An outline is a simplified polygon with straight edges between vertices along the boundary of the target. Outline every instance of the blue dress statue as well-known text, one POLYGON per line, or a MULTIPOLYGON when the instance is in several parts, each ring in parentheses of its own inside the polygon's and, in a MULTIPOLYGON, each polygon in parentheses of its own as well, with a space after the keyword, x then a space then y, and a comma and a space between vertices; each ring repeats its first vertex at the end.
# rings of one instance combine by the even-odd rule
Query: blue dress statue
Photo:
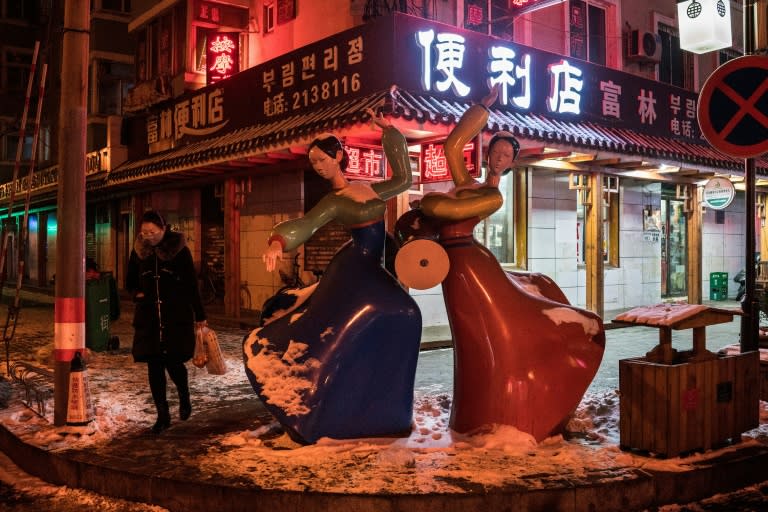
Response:
POLYGON ((275 270, 275 261, 285 251, 293 250, 329 221, 335 220, 351 229, 352 237, 334 256, 321 279, 314 287, 299 294, 292 308, 249 334, 243 342, 246 373, 256 393, 293 439, 302 443, 312 443, 323 437, 350 438, 408 435, 411 427, 414 381, 421 334, 421 315, 416 303, 398 282, 382 265, 385 234, 384 226, 385 200, 411 187, 411 174, 406 141, 400 132, 380 118, 373 118, 383 129, 382 144, 392 171, 392 178, 376 183, 348 182, 343 174, 347 158, 340 141, 332 135, 321 136, 310 144, 309 159, 316 172, 331 182, 334 189, 303 217, 278 224, 273 231, 264 258, 268 271, 275 270))

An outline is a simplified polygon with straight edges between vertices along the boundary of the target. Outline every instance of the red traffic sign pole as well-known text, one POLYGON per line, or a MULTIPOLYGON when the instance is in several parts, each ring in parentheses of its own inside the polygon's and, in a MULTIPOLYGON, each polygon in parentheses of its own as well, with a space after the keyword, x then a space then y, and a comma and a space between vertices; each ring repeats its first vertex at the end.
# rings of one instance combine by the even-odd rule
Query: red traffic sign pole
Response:
MULTIPOLYGON (((705 138, 715 148, 728 155, 745 159, 746 239, 745 260, 746 288, 741 329, 741 352, 758 350, 759 305, 755 292, 756 269, 754 260, 755 244, 755 163, 753 157, 768 153, 768 56, 747 55, 728 62, 716 70, 705 83, 700 95, 698 107, 699 124, 705 138)), ((752 35, 746 28, 752 26, 747 21, 749 10, 745 5, 745 52, 749 55, 754 47, 752 35)))

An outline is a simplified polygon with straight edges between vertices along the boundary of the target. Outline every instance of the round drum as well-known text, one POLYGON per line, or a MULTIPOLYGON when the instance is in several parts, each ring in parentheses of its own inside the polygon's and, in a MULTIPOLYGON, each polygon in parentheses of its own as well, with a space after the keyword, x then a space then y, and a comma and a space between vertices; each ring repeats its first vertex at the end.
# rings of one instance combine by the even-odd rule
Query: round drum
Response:
POLYGON ((448 273, 449 267, 448 255, 443 247, 435 241, 416 238, 404 244, 395 257, 395 269, 398 279, 407 287, 422 290, 431 288, 441 283, 448 273))

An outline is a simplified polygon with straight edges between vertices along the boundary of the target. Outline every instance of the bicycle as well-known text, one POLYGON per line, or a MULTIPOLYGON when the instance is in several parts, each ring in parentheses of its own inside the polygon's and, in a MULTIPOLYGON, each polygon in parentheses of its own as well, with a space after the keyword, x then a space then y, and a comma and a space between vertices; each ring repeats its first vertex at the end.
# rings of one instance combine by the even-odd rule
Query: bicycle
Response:
POLYGON ((248 281, 243 281, 240 285, 240 290, 239 288, 240 296, 240 310, 252 310, 252 299, 250 291, 248 287, 248 281))
POLYGON ((201 300, 204 305, 208 305, 219 299, 223 299, 225 291, 223 286, 225 273, 223 269, 223 264, 216 262, 213 265, 203 264, 199 278, 199 287, 201 300))
MULTIPOLYGON (((222 271, 215 271, 211 274, 210 270, 203 270, 199 277, 199 285, 201 300, 204 305, 208 305, 220 298, 223 300, 225 293, 224 279, 225 273, 222 271)), ((252 309, 252 299, 247 281, 242 281, 239 288, 240 306, 240 310, 248 310, 252 309)))
POLYGON ((279 269, 279 274, 284 285, 284 286, 279 289, 277 293, 279 293, 287 289, 294 288, 302 288, 308 285, 301 279, 301 273, 299 261, 301 254, 297 252, 294 257, 292 268, 292 275, 289 275, 282 270, 279 269))

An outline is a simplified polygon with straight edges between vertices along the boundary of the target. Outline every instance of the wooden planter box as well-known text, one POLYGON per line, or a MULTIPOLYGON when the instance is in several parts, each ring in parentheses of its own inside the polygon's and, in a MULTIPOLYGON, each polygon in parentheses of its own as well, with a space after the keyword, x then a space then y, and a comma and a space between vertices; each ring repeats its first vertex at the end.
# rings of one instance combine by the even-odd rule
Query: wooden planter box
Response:
POLYGON ((706 450, 725 443, 739 441, 741 433, 759 427, 760 378, 764 387, 768 376, 760 373, 759 352, 726 356, 718 356, 703 361, 692 357, 692 352, 680 352, 671 364, 658 363, 647 357, 624 359, 619 362, 620 390, 620 448, 646 451, 669 457, 696 450, 706 450))

